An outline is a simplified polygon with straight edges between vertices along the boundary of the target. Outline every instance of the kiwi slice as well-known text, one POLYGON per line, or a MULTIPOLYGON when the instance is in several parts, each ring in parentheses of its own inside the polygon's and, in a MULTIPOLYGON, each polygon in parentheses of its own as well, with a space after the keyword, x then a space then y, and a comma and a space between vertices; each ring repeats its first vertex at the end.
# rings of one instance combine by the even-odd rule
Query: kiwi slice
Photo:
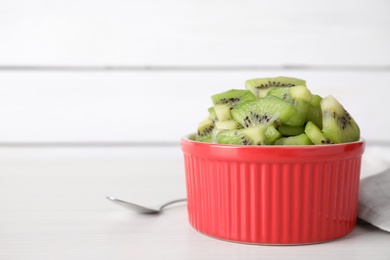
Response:
POLYGON ((227 120, 223 121, 219 121, 215 122, 215 129, 228 130, 236 130, 240 128, 242 128, 238 122, 234 120, 227 120))
POLYGON ((214 110, 216 114, 218 120, 221 121, 230 120, 231 118, 231 112, 230 114, 231 106, 228 104, 218 104, 214 105, 214 110))
POLYGON ((308 89, 304 80, 286 77, 278 77, 276 78, 262 78, 246 80, 246 90, 234 89, 211 96, 213 107, 209 108, 207 118, 200 122, 196 133, 191 136, 192 140, 204 142, 246 145, 268 145, 272 144, 283 145, 294 145, 331 144, 358 141, 360 137, 360 130, 355 121, 339 102, 331 95, 323 99, 321 96, 312 94, 308 89))
POLYGON ((239 123, 244 127, 249 127, 253 126, 266 124, 268 125, 273 124, 276 126, 288 121, 293 114, 294 114, 295 110, 292 104, 288 102, 274 96, 265 96, 267 97, 260 98, 253 101, 244 102, 240 104, 231 110, 232 117, 239 123))
POLYGON ((334 143, 344 143, 349 142, 358 141, 360 137, 360 131, 359 127, 355 121, 352 117, 339 102, 337 99, 330 95, 321 101, 322 117, 322 124, 323 126, 322 131, 325 137, 332 141, 334 143))
POLYGON ((214 105, 214 109, 216 113, 217 119, 218 120, 227 120, 231 119, 231 117, 230 110, 239 104, 243 102, 246 102, 251 100, 255 100, 256 98, 249 90, 231 89, 231 90, 213 95, 211 98, 214 105))
POLYGON ((299 135, 287 137, 283 137, 275 141, 275 145, 312 145, 313 143, 305 133, 299 135))
POLYGON ((230 120, 220 121, 216 121, 215 124, 215 126, 212 132, 212 136, 211 141, 213 143, 218 143, 217 137, 219 134, 220 133, 229 130, 234 130, 241 129, 242 127, 238 122, 232 119, 230 120))
POLYGON ((303 133, 304 133, 305 126, 291 126, 283 124, 278 127, 278 131, 283 135, 281 136, 292 136, 299 135, 303 133))
POLYGON ((204 142, 211 142, 212 140, 212 132, 215 127, 215 124, 209 115, 208 117, 199 123, 195 140, 197 141, 204 142))
POLYGON ((304 80, 296 78, 286 77, 277 77, 273 78, 258 78, 247 80, 245 83, 245 87, 246 89, 251 91, 257 98, 266 96, 268 91, 273 88, 284 87, 302 86, 306 86, 306 82, 304 80))
POLYGON ((237 130, 233 130, 217 131, 213 138, 215 143, 224 144, 249 145, 269 145, 274 143, 277 139, 281 137, 281 135, 276 129, 273 125, 257 125, 259 126, 254 126, 237 130))
POLYGON ((322 97, 318 95, 314 94, 313 96, 312 94, 312 100, 308 106, 307 112, 306 115, 306 123, 310 121, 314 123, 316 125, 321 129, 322 129, 322 112, 320 104, 321 100, 322 102, 322 97))
POLYGON ((308 104, 308 106, 306 114, 306 122, 312 122, 321 129, 322 127, 322 111, 320 106, 317 107, 312 105, 313 104, 308 104))
POLYGON ((312 105, 315 107, 320 107, 320 104, 322 100, 322 97, 321 96, 317 94, 313 94, 312 97, 312 99, 310 103, 312 105))
POLYGON ((232 107, 234 107, 239 104, 246 101, 255 100, 256 98, 253 94, 253 93, 248 90, 234 89, 232 89, 225 92, 219 93, 212 96, 211 97, 212 101, 214 105, 219 104, 228 104, 232 107))
POLYGON ((208 110, 210 118, 214 123, 218 120, 218 118, 214 107, 210 107, 208 110))
POLYGON ((269 91, 267 95, 275 96, 287 101, 294 105, 296 111, 294 114, 286 124, 293 126, 303 126, 306 121, 306 115, 309 107, 309 103, 312 99, 312 95, 310 91, 304 86, 297 86, 295 87, 288 87, 274 88, 269 91))
POLYGON ((305 130, 304 130, 307 136, 309 137, 313 144, 319 145, 322 144, 331 144, 332 142, 327 138, 324 135, 320 128, 314 123, 310 121, 306 123, 305 130))

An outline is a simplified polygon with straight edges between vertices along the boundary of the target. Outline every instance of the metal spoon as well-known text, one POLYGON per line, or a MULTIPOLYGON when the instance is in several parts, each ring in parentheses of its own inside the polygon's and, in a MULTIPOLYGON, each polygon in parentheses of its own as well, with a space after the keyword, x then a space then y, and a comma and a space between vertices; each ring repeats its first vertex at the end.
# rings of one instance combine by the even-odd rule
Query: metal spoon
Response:
POLYGON ((186 201, 186 199, 179 199, 171 201, 168 202, 160 206, 159 209, 154 209, 142 206, 132 203, 118 199, 113 197, 107 196, 106 198, 113 202, 118 204, 128 209, 133 210, 139 213, 146 214, 158 214, 162 212, 163 208, 164 208, 169 205, 180 202, 186 201))

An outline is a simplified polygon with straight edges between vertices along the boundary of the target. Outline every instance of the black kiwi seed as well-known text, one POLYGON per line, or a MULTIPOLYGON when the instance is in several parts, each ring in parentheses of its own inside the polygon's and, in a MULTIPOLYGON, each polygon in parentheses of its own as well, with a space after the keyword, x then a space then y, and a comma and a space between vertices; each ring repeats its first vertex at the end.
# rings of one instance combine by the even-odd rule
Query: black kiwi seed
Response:
POLYGON ((228 98, 222 98, 220 101, 220 103, 225 104, 231 103, 235 103, 240 101, 240 98, 232 98, 226 99, 228 98))
POLYGON ((244 125, 247 127, 251 126, 253 121, 259 124, 266 123, 270 122, 272 118, 266 114, 260 115, 255 113, 251 111, 249 112, 250 116, 246 116, 243 121, 244 121, 244 125))
POLYGON ((320 141, 322 142, 320 143, 325 144, 334 144, 327 138, 320 141))
POLYGON ((259 84, 261 85, 254 87, 257 89, 261 89, 265 88, 263 89, 274 87, 291 87, 295 86, 295 84, 289 83, 274 82, 268 81, 268 84, 259 84))
POLYGON ((337 120, 339 126, 344 130, 346 129, 348 125, 352 124, 351 122, 352 118, 348 112, 346 111, 344 112, 346 113, 341 116, 338 116, 335 111, 330 115, 337 120))
POLYGON ((242 137, 241 138, 242 142, 244 145, 248 145, 249 144, 249 140, 244 136, 242 137))
POLYGON ((351 116, 345 111, 346 113, 344 115, 340 116, 337 115, 336 112, 334 112, 330 115, 334 118, 337 119, 338 123, 343 130, 345 130, 348 124, 351 124, 351 116))
POLYGON ((201 136, 205 136, 212 132, 214 128, 214 126, 210 126, 206 128, 201 131, 198 131, 198 135, 201 136))
POLYGON ((347 125, 352 123, 350 121, 347 117, 343 116, 342 117, 338 117, 337 119, 340 125, 343 130, 346 129, 347 125))
POLYGON ((346 111, 345 110, 345 115, 350 121, 352 119, 351 115, 346 111))

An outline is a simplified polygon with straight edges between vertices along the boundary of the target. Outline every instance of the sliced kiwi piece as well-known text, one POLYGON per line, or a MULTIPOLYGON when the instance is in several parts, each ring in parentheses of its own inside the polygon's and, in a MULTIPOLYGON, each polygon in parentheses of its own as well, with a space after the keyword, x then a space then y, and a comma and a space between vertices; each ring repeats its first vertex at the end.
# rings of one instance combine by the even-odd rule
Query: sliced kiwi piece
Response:
POLYGON ((281 137, 281 135, 276 129, 273 125, 257 125, 259 126, 254 126, 237 130, 228 130, 216 132, 217 134, 214 135, 214 142, 220 144, 225 144, 248 145, 269 145, 274 143, 277 139, 281 137))
POLYGON ((360 131, 359 127, 355 121, 352 117, 339 102, 337 99, 330 95, 321 101, 322 117, 322 124, 323 126, 322 131, 325 137, 332 141, 334 143, 344 143, 349 142, 358 141, 360 137, 360 131))
POLYGON ((214 111, 216 112, 217 120, 221 120, 222 121, 231 119, 231 117, 230 110, 241 103, 256 99, 256 97, 248 90, 231 89, 231 90, 213 95, 211 98, 213 102, 214 106, 214 111))
POLYGON ((278 130, 282 135, 283 136, 292 136, 299 135, 303 133, 304 133, 305 126, 291 126, 283 124, 277 128, 278 130))
POLYGON ((324 135, 320 128, 314 123, 310 121, 306 124, 305 128, 305 132, 308 137, 309 137, 313 144, 319 145, 322 144, 332 144, 332 142, 327 138, 324 135))
POLYGON ((236 130, 240 128, 242 128, 240 124, 237 121, 233 120, 226 120, 224 121, 219 121, 215 122, 215 129, 228 130, 236 130))
POLYGON ((305 133, 299 135, 287 137, 283 137, 275 141, 275 145, 312 145, 313 143, 305 133))
POLYGON ((189 135, 189 140, 196 141, 196 138, 197 134, 195 133, 193 133, 189 135))
POLYGON ((208 110, 209 115, 211 120, 214 122, 216 122, 218 119, 216 112, 214 107, 210 107, 208 110))
POLYGON ((245 87, 246 89, 251 91, 257 98, 266 96, 268 91, 273 88, 284 87, 302 86, 306 86, 306 82, 303 80, 297 78, 287 77, 277 77, 273 78, 258 78, 247 80, 245 83, 245 87))
POLYGON ((304 86, 296 86, 294 87, 288 87, 274 88, 269 91, 267 95, 275 96, 287 101, 294 105, 296 111, 294 114, 286 124, 293 126, 303 126, 306 121, 306 115, 309 107, 309 103, 312 99, 312 95, 310 91, 304 86))
POLYGON ((268 124, 273 124, 276 126, 288 121, 293 114, 294 114, 295 110, 292 104, 288 102, 274 96, 265 96, 267 97, 260 98, 253 101, 244 102, 240 104, 231 110, 232 117, 239 123, 244 127, 249 127, 259 125, 268 124))
POLYGON ((220 121, 230 120, 231 118, 231 112, 230 114, 231 106, 228 104, 218 104, 214 105, 214 110, 216 113, 217 119, 220 121))
POLYGON ((307 112, 306 115, 306 122, 307 122, 311 121, 321 129, 322 129, 322 112, 320 104, 321 100, 322 102, 322 97, 318 95, 314 94, 312 96, 312 100, 308 106, 307 112))
POLYGON ((227 104, 231 106, 232 107, 234 107, 239 104, 246 101, 255 100, 256 98, 253 93, 248 90, 234 89, 232 89, 225 92, 219 93, 212 96, 211 97, 212 101, 214 105, 219 104, 227 104))
POLYGON ((309 104, 307 109, 306 116, 306 122, 312 122, 321 129, 322 127, 322 111, 320 106, 317 107, 312 105, 313 104, 309 104))
POLYGON ((317 94, 313 94, 312 96, 312 100, 311 100, 310 104, 316 107, 320 107, 320 104, 322 100, 322 97, 321 96, 317 94))
POLYGON ((209 115, 207 118, 202 121, 198 124, 197 134, 195 139, 196 141, 205 142, 211 142, 212 140, 212 132, 215 127, 215 124, 209 115))
POLYGON ((214 128, 211 135, 211 143, 218 143, 217 137, 218 137, 220 133, 228 131, 237 131, 235 130, 220 129, 214 128))
POLYGON ((292 100, 302 100, 309 103, 310 102, 312 102, 313 96, 309 89, 305 86, 294 86, 296 87, 291 87, 289 90, 291 97, 292 100))

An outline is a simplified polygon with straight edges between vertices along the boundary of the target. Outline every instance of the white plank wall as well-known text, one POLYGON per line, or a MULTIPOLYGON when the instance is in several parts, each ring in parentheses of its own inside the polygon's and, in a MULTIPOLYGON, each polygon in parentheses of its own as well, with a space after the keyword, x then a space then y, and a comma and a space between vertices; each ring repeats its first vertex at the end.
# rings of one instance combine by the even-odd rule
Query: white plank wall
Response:
POLYGON ((154 0, 150 1, 136 0, 72 0, 3 0, 0 4, 1 47, 0 51, 1 63, 8 65, 167 65, 279 65, 283 64, 334 65, 389 65, 390 26, 390 3, 386 0, 333 0, 321 1, 299 0, 294 1, 278 0, 271 1, 261 0, 216 0, 206 1, 154 0))
POLYGON ((98 142, 177 143, 182 135, 193 132, 211 104, 210 95, 231 88, 241 88, 247 78, 285 75, 305 78, 311 91, 325 96, 331 94, 339 99, 360 124, 363 135, 368 141, 390 142, 388 113, 390 106, 388 101, 390 76, 390 2, 385 0, 329 1, 181 1, 174 0, 154 1, 93 1, 89 0, 73 1, 17 1, 5 0, 0 3, 0 118, 2 122, 0 129, 0 143, 45 142, 98 142))

